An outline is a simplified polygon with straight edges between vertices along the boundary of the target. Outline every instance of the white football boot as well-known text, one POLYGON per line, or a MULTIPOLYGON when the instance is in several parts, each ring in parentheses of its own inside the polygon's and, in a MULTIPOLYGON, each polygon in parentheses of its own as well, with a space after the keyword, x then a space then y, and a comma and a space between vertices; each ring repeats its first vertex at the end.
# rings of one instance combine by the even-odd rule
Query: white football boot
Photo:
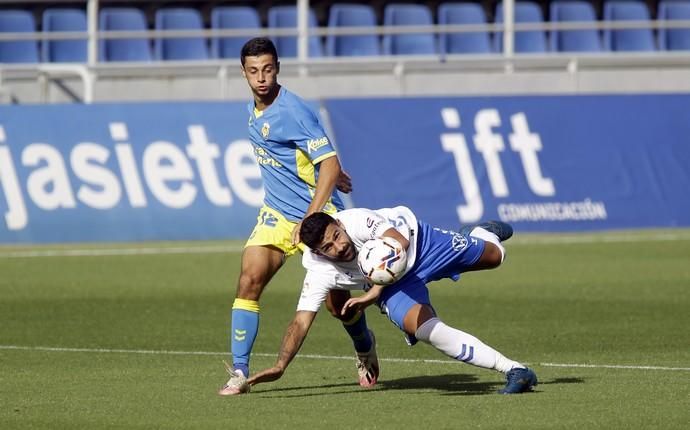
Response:
POLYGON ((233 368, 228 364, 224 362, 227 371, 230 375, 230 377, 226 384, 219 390, 218 394, 222 396, 229 396, 243 394, 250 392, 250 386, 247 381, 248 380, 241 370, 237 370, 233 368))
POLYGON ((368 352, 357 352, 356 366, 357 368, 359 379, 359 386, 366 388, 372 388, 377 382, 379 374, 379 364, 376 349, 376 340, 373 331, 369 330, 369 332, 372 342, 372 346, 368 352))

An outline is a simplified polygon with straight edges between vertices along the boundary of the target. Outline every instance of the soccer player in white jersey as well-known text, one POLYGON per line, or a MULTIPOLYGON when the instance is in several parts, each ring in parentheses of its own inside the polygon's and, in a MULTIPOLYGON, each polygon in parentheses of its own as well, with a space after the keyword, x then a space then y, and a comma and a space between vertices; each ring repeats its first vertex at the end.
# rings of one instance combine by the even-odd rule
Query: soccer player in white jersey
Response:
POLYGON ((458 279, 463 272, 495 268, 504 260, 505 250, 501 242, 512 236, 512 229, 508 224, 494 221, 464 228, 457 232, 434 228, 419 219, 408 208, 402 207, 374 210, 357 208, 345 210, 332 215, 321 213, 312 214, 302 222, 300 233, 303 241, 311 250, 303 254, 303 264, 307 271, 296 314, 283 339, 278 359, 274 366, 256 374, 248 380, 251 385, 275 380, 281 377, 302 344, 320 306, 330 291, 342 289, 367 291, 362 295, 348 300, 342 310, 361 309, 375 302, 395 325, 405 333, 409 344, 414 345, 419 340, 430 344, 451 358, 483 368, 496 370, 506 375, 507 383, 500 393, 511 394, 529 391, 537 384, 536 374, 521 363, 508 358, 470 334, 444 324, 431 305, 427 283, 444 278, 458 279), (368 285, 357 266, 357 252, 367 240, 385 236, 395 238, 407 251, 407 269, 401 279, 388 286, 368 285))
MULTIPOLYGON (((302 99, 278 84, 279 63, 275 45, 268 38, 253 38, 244 45, 241 52, 242 72, 253 92, 253 100, 248 104, 249 123, 249 135, 261 173, 265 190, 264 206, 260 209, 256 224, 244 248, 236 295, 232 308, 231 347, 233 364, 227 368, 231 376, 218 393, 225 396, 248 392, 249 359, 259 328, 259 298, 264 288, 288 256, 295 254, 300 248, 297 226, 304 217, 318 211, 333 213, 344 207, 334 188, 348 193, 351 189, 350 177, 342 171, 337 155, 317 116, 302 99)), ((352 312, 344 317, 339 316, 352 340, 357 354, 357 365, 361 386, 369 386, 367 375, 378 371, 374 340, 367 327, 364 312, 352 312)), ((329 296, 329 300, 336 304, 344 303, 350 297, 348 292, 343 290, 329 296)))

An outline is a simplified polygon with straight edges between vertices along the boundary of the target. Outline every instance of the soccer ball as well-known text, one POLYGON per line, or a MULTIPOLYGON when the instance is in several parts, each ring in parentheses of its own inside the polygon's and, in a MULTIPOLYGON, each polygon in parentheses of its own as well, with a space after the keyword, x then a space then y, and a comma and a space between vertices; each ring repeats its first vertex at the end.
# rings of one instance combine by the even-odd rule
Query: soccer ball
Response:
POLYGON ((363 244, 358 255, 358 265, 362 273, 371 284, 385 285, 389 285, 400 279, 404 275, 407 263, 407 255, 406 251, 398 241, 390 237, 383 237, 369 240, 363 244))

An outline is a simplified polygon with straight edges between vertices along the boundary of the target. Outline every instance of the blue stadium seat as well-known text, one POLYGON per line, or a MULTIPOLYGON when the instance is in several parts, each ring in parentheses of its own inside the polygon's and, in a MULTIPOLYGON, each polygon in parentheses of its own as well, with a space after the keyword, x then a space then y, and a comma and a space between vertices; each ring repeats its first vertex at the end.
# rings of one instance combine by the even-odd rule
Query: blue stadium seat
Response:
POLYGON ((43 12, 42 21, 42 27, 44 32, 84 32, 85 39, 75 40, 51 40, 43 42, 42 47, 43 61, 50 62, 87 62, 87 45, 86 32, 87 28, 86 15, 84 11, 80 9, 48 8, 43 12))
MULTIPOLYGON (((440 52, 452 54, 471 53, 491 53, 490 37, 488 32, 449 33, 439 34, 439 44, 440 52)), ((438 8, 438 23, 442 25, 451 24, 486 24, 486 16, 484 10, 480 4, 476 3, 442 3, 438 8)))
MULTIPOLYGON (((624 29, 616 30, 604 29, 603 36, 604 47, 612 51, 655 51, 655 46, 652 28, 645 29, 624 29)), ((650 21, 650 16, 649 11, 645 2, 631 1, 609 0, 604 3, 604 11, 603 18, 607 21, 650 21)))
MULTIPOLYGON (((190 37, 188 38, 157 38, 154 43, 155 58, 159 60, 204 60, 208 59, 208 51, 205 37, 190 37)), ((197 9, 187 8, 163 8, 156 11, 155 16, 155 26, 156 30, 204 30, 200 13, 197 9)))
MULTIPOLYGON (((387 55, 417 55, 434 54, 437 52, 435 38, 432 33, 417 33, 413 34, 388 34, 383 36, 383 53, 387 55)), ((427 6, 411 4, 397 4, 393 3, 386 5, 384 12, 384 26, 433 25, 432 15, 430 10, 427 6)))
MULTIPOLYGON (((515 32, 514 45, 514 52, 523 53, 538 53, 547 51, 546 38, 544 31, 522 31, 515 32)), ((538 23, 543 22, 543 14, 539 4, 529 1, 520 1, 515 3, 515 23, 538 23)), ((503 52, 503 32, 496 32, 494 39, 494 47, 496 52, 503 52)), ((495 18, 495 23, 503 23, 503 5, 501 1, 496 5, 495 18)))
MULTIPOLYGON (((18 40, 12 41, 0 42, 0 63, 38 63, 38 44, 36 40, 18 40)), ((14 32, 30 33, 35 32, 36 28, 34 18, 31 12, 23 10, 0 10, 0 33, 5 32, 14 32)))
MULTIPOLYGON (((275 6, 268 9, 268 28, 297 28, 297 10, 295 6, 290 5, 284 6, 275 6)), ((277 49, 279 57, 297 57, 297 36, 280 36, 278 37, 272 37, 277 49)), ((319 57, 323 56, 323 52, 319 36, 310 36, 308 42, 308 50, 309 57, 319 57)), ((308 16, 308 24, 310 28, 317 27, 317 21, 314 11, 310 9, 308 16)))
MULTIPOLYGON (((600 52, 602 49, 600 36, 598 30, 593 28, 584 30, 552 30, 550 33, 550 42, 551 50, 556 52, 600 52)), ((592 4, 587 1, 581 0, 558 0, 551 3, 550 10, 550 18, 551 22, 587 22, 592 23, 597 21, 596 15, 592 4)))
MULTIPOLYGON (((137 38, 133 39, 99 39, 99 61, 152 61, 152 55, 149 40, 145 38, 137 38)), ((99 31, 147 31, 147 26, 145 16, 142 10, 134 8, 102 8, 99 13, 99 31)))
MULTIPOLYGON (((213 8, 211 12, 211 27, 214 29, 258 29, 261 27, 258 14, 255 8, 243 6, 222 6, 213 8)), ((211 37, 211 54, 213 58, 239 58, 242 47, 252 36, 242 36, 238 37, 211 37)))
MULTIPOLYGON (((659 29, 658 34, 659 48, 663 50, 690 50, 690 28, 684 28, 682 29, 659 29)), ((657 18, 659 20, 690 20, 690 1, 661 1, 659 4, 657 18)))
MULTIPOLYGON (((328 35, 326 41, 326 54, 330 56, 361 56, 380 55, 380 43, 378 35, 372 33, 365 35, 328 35)), ((372 27, 376 26, 376 18, 375 13, 372 7, 367 5, 345 4, 333 4, 329 12, 328 27, 332 28, 343 27, 372 27)))

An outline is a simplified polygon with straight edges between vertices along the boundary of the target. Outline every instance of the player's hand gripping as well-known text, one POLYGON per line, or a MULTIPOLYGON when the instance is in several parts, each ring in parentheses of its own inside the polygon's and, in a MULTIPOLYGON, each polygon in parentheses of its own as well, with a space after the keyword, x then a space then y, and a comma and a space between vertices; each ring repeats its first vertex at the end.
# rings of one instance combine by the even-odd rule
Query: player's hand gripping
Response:
POLYGON ((250 385, 255 385, 260 383, 264 383, 274 381, 282 377, 285 369, 275 366, 264 370, 254 375, 247 380, 250 385))
POLYGON ((373 285, 369 291, 360 296, 351 298, 346 301, 341 310, 341 315, 345 315, 348 309, 352 307, 354 311, 363 310, 367 307, 376 302, 380 296, 382 289, 385 287, 381 285, 373 285))
POLYGON ((344 193, 350 193, 352 190, 352 181, 351 177, 348 173, 343 170, 341 171, 336 182, 336 188, 340 191, 344 193))

